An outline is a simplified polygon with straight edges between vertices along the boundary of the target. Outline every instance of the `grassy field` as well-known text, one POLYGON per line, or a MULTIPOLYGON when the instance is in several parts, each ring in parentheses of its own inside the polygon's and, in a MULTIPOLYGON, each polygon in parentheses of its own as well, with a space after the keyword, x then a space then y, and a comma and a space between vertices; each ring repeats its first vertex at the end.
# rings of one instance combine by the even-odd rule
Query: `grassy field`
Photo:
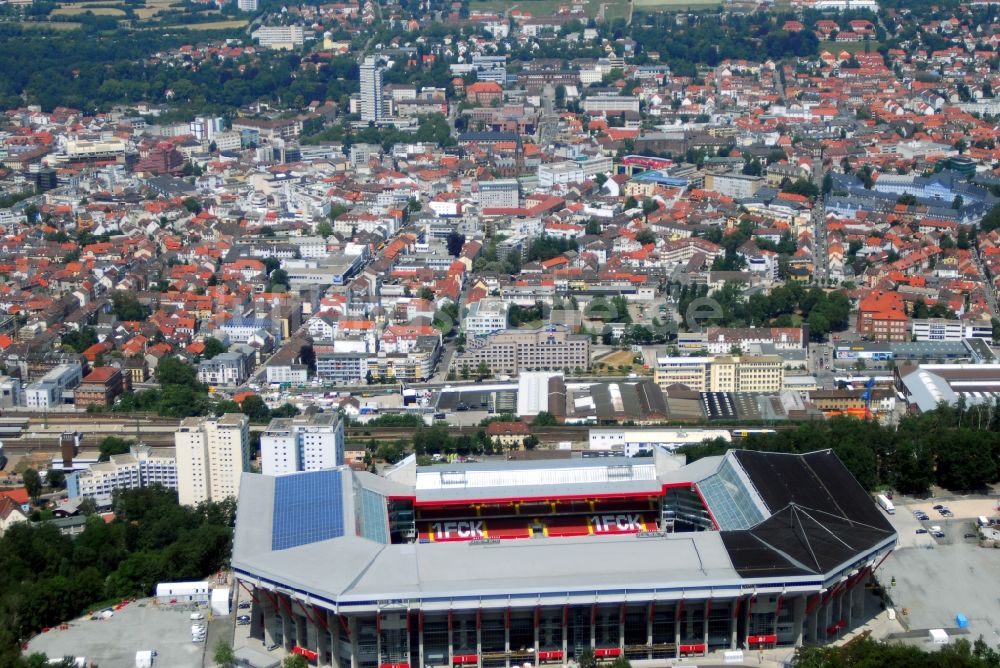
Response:
POLYGON ((30 21, 22 21, 17 23, 21 28, 29 30, 40 30, 45 29, 59 31, 67 31, 81 28, 81 24, 76 22, 52 22, 30 21))
POLYGON ((232 29, 245 27, 249 22, 244 19, 230 20, 191 24, 183 24, 168 26, 167 29, 178 30, 200 30, 198 31, 215 30, 232 29))
POLYGON ((59 8, 83 8, 99 6, 108 7, 106 6, 124 7, 123 3, 114 1, 103 2, 99 0, 88 0, 84 2, 74 2, 71 0, 67 0, 69 1, 57 3, 59 8))
POLYGON ((56 9, 51 12, 51 16, 73 16, 83 14, 90 12, 96 16, 125 16, 124 10, 115 8, 103 7, 77 6, 64 6, 56 9))
POLYGON ((144 7, 135 9, 136 16, 141 20, 147 20, 168 9, 180 5, 179 0, 146 0, 144 7))
POLYGON ((628 14, 628 3, 623 0, 614 0, 616 1, 603 3, 605 6, 605 12, 604 17, 606 21, 612 21, 618 19, 626 19, 628 14))
POLYGON ((635 8, 647 10, 653 9, 672 10, 701 9, 718 6, 722 4, 722 0, 634 0, 635 8))
POLYGON ((594 374, 601 374, 618 375, 622 373, 622 367, 626 368, 626 373, 634 373, 643 374, 650 373, 643 366, 641 362, 635 363, 636 354, 629 351, 616 351, 607 354, 596 360, 592 366, 594 374))
MULTIPOLYGON (((469 6, 470 10, 503 12, 515 9, 531 13, 535 17, 554 16, 560 6, 571 6, 570 0, 470 0, 469 6)), ((587 11, 588 15, 596 14, 597 4, 588 4, 587 11)))

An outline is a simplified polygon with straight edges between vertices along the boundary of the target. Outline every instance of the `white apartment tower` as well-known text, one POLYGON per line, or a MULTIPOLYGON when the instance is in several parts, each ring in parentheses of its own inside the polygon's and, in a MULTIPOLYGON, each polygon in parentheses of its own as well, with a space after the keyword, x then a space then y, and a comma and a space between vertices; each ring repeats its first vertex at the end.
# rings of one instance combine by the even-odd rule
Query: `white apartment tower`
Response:
POLYGON ((184 505, 195 505, 204 501, 219 501, 228 497, 238 497, 242 473, 250 470, 249 433, 249 419, 243 414, 226 414, 217 418, 188 418, 183 420, 175 436, 177 471, 177 485, 179 502, 184 505))
POLYGON ((384 118, 383 81, 383 72, 375 57, 367 56, 360 67, 361 121, 379 121, 384 118))
POLYGON ((244 12, 256 12, 258 9, 258 0, 237 0, 237 4, 239 11, 244 12))
POLYGON ((309 471, 333 468, 344 464, 344 424, 337 413, 319 413, 308 416, 273 419, 261 436, 261 472, 265 475, 281 475, 303 471, 309 471))

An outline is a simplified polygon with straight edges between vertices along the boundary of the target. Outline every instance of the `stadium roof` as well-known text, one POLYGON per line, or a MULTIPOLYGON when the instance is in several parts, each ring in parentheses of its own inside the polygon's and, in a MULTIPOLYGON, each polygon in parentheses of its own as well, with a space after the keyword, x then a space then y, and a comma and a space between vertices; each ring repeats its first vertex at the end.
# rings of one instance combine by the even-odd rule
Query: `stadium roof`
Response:
POLYGON ((243 474, 234 542, 233 567, 240 578, 286 590, 330 608, 362 611, 377 608, 385 601, 401 601, 432 609, 599 602, 603 600, 665 600, 740 593, 747 587, 813 591, 895 544, 895 533, 867 493, 830 450, 803 455, 731 451, 724 456, 706 458, 680 468, 660 460, 670 455, 634 459, 616 458, 477 463, 416 468, 416 475, 390 480, 344 468, 274 477, 243 474), (720 531, 589 536, 515 540, 389 544, 386 496, 411 496, 420 504, 484 497, 524 498, 643 494, 656 495, 667 487, 688 487, 701 494, 720 531))

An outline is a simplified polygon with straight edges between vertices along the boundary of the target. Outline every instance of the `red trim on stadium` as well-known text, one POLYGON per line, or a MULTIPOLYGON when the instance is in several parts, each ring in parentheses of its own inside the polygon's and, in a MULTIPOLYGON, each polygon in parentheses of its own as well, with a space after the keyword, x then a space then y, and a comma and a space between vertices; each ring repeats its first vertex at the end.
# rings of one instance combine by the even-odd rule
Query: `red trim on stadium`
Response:
POLYGON ((307 648, 297 645, 292 648, 292 653, 302 656, 307 659, 312 660, 316 660, 318 657, 318 653, 307 648))

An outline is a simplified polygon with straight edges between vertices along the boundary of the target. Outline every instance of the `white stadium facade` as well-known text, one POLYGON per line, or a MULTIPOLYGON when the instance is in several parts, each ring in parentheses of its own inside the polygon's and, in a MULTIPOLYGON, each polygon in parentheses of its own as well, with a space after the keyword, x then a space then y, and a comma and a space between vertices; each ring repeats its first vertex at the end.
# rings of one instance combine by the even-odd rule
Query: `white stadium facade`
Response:
POLYGON ((345 468, 272 477, 245 473, 241 488, 232 563, 237 578, 252 596, 250 638, 308 657, 316 665, 342 668, 501 667, 568 664, 589 647, 601 660, 624 656, 635 665, 718 650, 824 643, 865 622, 864 583, 896 544, 896 534, 872 499, 830 450, 800 455, 733 450, 686 465, 661 451, 648 458, 603 458, 417 466, 411 457, 382 477, 345 468))

